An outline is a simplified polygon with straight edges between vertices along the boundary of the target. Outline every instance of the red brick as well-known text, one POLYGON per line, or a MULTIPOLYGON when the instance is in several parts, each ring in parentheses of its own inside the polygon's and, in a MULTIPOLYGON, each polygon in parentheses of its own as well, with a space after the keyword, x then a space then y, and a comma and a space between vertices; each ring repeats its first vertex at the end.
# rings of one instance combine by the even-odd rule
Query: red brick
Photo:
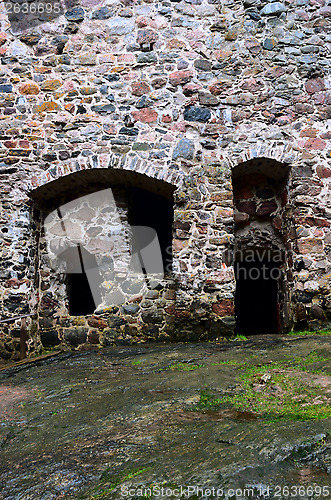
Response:
POLYGON ((216 96, 225 93, 229 94, 228 93, 228 89, 231 88, 232 84, 231 82, 225 81, 220 81, 222 82, 217 82, 209 86, 209 90, 212 94, 216 96))
POLYGON ((9 149, 14 148, 16 147, 17 143, 18 142, 10 140, 8 141, 4 141, 4 146, 9 149))
POLYGON ((139 28, 143 28, 147 26, 148 24, 148 22, 145 17, 141 16, 136 19, 136 23, 139 28))
POLYGON ((255 214, 256 210, 256 205, 255 201, 245 201, 243 202, 239 202, 236 204, 236 208, 241 212, 243 212, 251 215, 255 214))
POLYGON ((306 82, 305 87, 307 92, 311 94, 318 92, 324 91, 325 89, 325 85, 324 80, 320 78, 315 78, 317 79, 311 79, 306 82))
POLYGON ((99 333, 95 330, 90 330, 88 334, 87 341, 90 343, 94 344, 98 344, 99 342, 99 333))
POLYGON ((310 150, 323 150, 326 146, 326 142, 321 139, 317 138, 309 138, 304 145, 305 149, 310 150))
POLYGON ((264 201, 258 208, 256 212, 257 215, 262 216, 267 216, 271 214, 277 210, 278 206, 275 200, 271 200, 269 201, 264 201))
POLYGON ((156 122, 158 117, 158 116, 157 112, 150 108, 144 108, 139 111, 133 111, 132 114, 135 120, 140 121, 145 123, 149 123, 156 122))
POLYGON ((253 197, 253 193, 250 186, 241 186, 237 188, 234 188, 234 198, 238 200, 249 199, 253 197))
POLYGON ((190 81, 193 75, 192 71, 178 71, 171 73, 169 76, 169 80, 171 84, 171 85, 175 86, 180 85, 184 85, 190 81))
POLYGON ((245 45, 246 47, 249 51, 251 53, 254 55, 258 54, 261 50, 261 46, 260 42, 256 39, 254 38, 250 38, 252 39, 248 39, 245 41, 245 45))
POLYGON ((246 80, 241 86, 243 90, 246 90, 252 93, 259 92, 263 89, 263 85, 264 86, 262 82, 253 78, 246 80))
POLYGON ((304 137, 315 138, 317 136, 318 130, 316 129, 302 129, 300 133, 300 137, 304 137))
POLYGON ((253 174, 248 174, 243 177, 242 178, 242 182, 244 182, 252 186, 256 186, 266 181, 266 177, 264 174, 256 173, 251 173, 253 174))
POLYGON ((107 321, 106 321, 100 318, 97 318, 93 316, 88 319, 88 324, 93 327, 100 329, 108 328, 106 327, 108 326, 107 321))
POLYGON ((331 168, 328 167, 323 165, 318 165, 316 169, 316 172, 318 176, 322 179, 331 177, 331 168))
POLYGON ((234 305, 232 301, 228 300, 224 299, 226 300, 222 300, 217 303, 213 304, 212 308, 213 312, 219 316, 223 317, 224 316, 232 316, 234 313, 234 305))
POLYGON ((141 96, 145 94, 150 92, 150 88, 148 84, 146 82, 142 81, 138 82, 136 82, 132 83, 131 87, 131 91, 133 95, 137 96, 141 96))

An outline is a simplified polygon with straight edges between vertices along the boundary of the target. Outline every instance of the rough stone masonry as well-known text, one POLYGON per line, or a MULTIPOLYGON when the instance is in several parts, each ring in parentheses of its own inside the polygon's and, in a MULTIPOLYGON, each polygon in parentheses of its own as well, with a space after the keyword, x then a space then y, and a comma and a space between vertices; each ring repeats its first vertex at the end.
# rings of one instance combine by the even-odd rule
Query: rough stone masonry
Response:
MULTIPOLYGON (((250 249, 257 257, 268 250, 271 261, 277 253, 282 255, 275 302, 278 332, 306 328, 314 330, 328 327, 331 316, 330 160, 331 156, 330 31, 331 8, 327 0, 292 0, 268 2, 263 0, 159 0, 71 0, 63 14, 48 21, 44 16, 29 29, 13 28, 15 16, 8 19, 8 5, 0 4, 1 100, 1 162, 0 167, 1 207, 0 320, 28 313, 29 353, 40 352, 42 346, 69 346, 83 349, 90 345, 125 344, 155 340, 184 341, 213 339, 233 333, 237 317, 235 267, 250 249), (73 225, 75 231, 91 231, 90 255, 97 257, 105 230, 121 221, 125 229, 133 214, 140 212, 138 223, 147 225, 154 212, 154 226, 170 232, 171 261, 163 282, 143 296, 138 293, 120 305, 73 315, 75 296, 82 292, 71 283, 66 272, 52 270, 47 257, 43 221, 52 210, 77 197, 111 187, 119 207, 117 220, 98 214, 94 230, 85 223, 95 216, 91 207, 82 207, 73 225), (149 200, 153 208, 139 212, 143 200, 149 200)), ((17 359, 20 320, 13 323, 1 323, 0 356, 17 359)), ((125 298, 126 284, 124 272, 121 292, 125 298)), ((254 293, 246 296, 254 307, 254 293)))

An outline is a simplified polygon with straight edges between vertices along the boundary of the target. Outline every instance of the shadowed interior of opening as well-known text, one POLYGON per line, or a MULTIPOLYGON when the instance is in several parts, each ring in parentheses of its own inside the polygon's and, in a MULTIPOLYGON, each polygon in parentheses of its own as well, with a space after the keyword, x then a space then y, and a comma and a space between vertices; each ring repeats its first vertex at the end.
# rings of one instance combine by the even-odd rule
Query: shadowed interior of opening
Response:
POLYGON ((81 274, 72 274, 68 275, 67 280, 67 290, 69 306, 69 314, 73 316, 77 316, 91 314, 93 313, 96 307, 94 301, 90 288, 87 277, 86 272, 81 274))
POLYGON ((173 201, 158 194, 138 188, 132 187, 127 189, 129 213, 129 221, 132 226, 145 226, 153 228, 157 233, 160 245, 165 273, 172 271, 172 228, 174 212, 173 209, 173 201))
POLYGON ((246 335, 271 334, 278 333, 279 329, 277 297, 279 272, 279 263, 265 260, 261 262, 257 259, 252 262, 241 261, 235 264, 236 289, 235 298, 236 324, 236 330, 237 334, 246 335))
MULTIPOLYGON (((101 281, 101 277, 97 270, 97 262, 95 256, 88 252, 85 248, 79 247, 80 263, 82 272, 68 273, 67 276, 67 291, 69 310, 69 314, 73 316, 92 314, 96 308, 98 304, 95 303, 92 293, 90 284, 86 272, 86 268, 90 269, 94 269, 94 295, 97 300, 98 298, 98 303, 101 301, 101 295, 100 291, 101 281)), ((72 262, 70 258, 70 252, 67 252, 67 269, 70 269, 72 262)))
POLYGON ((235 312, 237 320, 237 332, 243 334, 253 334, 274 333, 286 331, 288 326, 287 287, 287 273, 282 271, 288 268, 288 255, 286 249, 286 242, 289 238, 291 221, 291 212, 288 206, 288 193, 289 165, 271 159, 260 157, 241 163, 233 169, 232 175, 234 210, 234 250, 236 266, 236 287, 235 312))

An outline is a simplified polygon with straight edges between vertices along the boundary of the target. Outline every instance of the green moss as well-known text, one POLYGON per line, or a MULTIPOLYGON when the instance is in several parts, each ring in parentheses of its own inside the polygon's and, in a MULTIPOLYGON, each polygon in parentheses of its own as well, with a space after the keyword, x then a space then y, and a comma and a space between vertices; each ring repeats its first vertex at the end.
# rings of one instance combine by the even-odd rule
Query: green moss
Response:
POLYGON ((53 347, 43 348, 42 353, 42 355, 46 355, 55 353, 59 352, 59 346, 55 346, 53 347))
POLYGON ((241 367, 245 365, 247 363, 243 362, 234 360, 225 360, 227 361, 222 361, 215 363, 211 363, 211 366, 225 365, 230 366, 239 366, 241 367))
POLYGON ((288 333, 288 335, 293 336, 313 336, 311 335, 317 336, 315 335, 322 336, 330 336, 331 334, 331 330, 321 330, 319 331, 293 331, 288 333))
POLYGON ((324 419, 331 416, 331 408, 322 388, 316 385, 313 386, 303 380, 301 375, 292 375, 296 371, 304 371, 311 374, 320 373, 325 374, 329 373, 327 369, 315 369, 312 365, 328 362, 331 358, 319 355, 315 350, 305 357, 287 357, 284 361, 266 363, 261 365, 248 365, 244 363, 237 363, 230 360, 219 363, 237 366, 240 371, 241 393, 226 395, 218 398, 207 390, 201 391, 199 403, 192 410, 215 409, 226 406, 231 406, 240 411, 250 411, 270 421, 287 420, 305 420, 324 419))
POLYGON ((202 367, 205 365, 200 364, 188 363, 180 362, 179 362, 171 364, 168 368, 167 366, 166 370, 186 371, 192 371, 202 367))
POLYGON ((125 471, 117 475, 113 475, 110 473, 111 469, 107 468, 101 475, 98 484, 94 487, 85 493, 81 494, 78 498, 80 500, 97 500, 105 498, 110 498, 108 495, 120 485, 129 480, 146 472, 150 469, 150 466, 142 468, 136 468, 131 470, 125 471))
POLYGON ((232 339, 230 340, 239 341, 246 341, 249 339, 246 336, 242 335, 237 335, 232 339))

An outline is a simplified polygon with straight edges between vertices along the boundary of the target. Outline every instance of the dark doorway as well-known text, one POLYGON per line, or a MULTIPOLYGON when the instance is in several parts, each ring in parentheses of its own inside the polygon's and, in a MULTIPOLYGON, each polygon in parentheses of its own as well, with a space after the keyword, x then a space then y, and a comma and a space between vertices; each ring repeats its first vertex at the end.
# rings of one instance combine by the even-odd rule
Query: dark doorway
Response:
POLYGON ((173 205, 173 201, 158 194, 144 190, 144 189, 131 187, 127 189, 129 206, 129 221, 132 226, 146 226, 154 229, 157 233, 160 245, 165 272, 171 272, 172 268, 172 227, 174 214, 173 205))
POLYGON ((80 274, 72 274, 68 275, 67 285, 67 289, 69 304, 69 314, 73 316, 87 315, 93 313, 96 307, 90 288, 86 273, 82 273, 80 274))
POLYGON ((242 261, 235 264, 236 287, 235 300, 236 322, 236 330, 237 334, 246 335, 272 334, 278 333, 279 329, 278 312, 278 297, 279 264, 271 261, 260 261, 257 259, 252 262, 242 261))
POLYGON ((101 282, 101 278, 95 256, 90 253, 83 247, 77 246, 69 249, 62 254, 62 258, 66 263, 66 268, 68 272, 67 277, 67 290, 69 306, 69 315, 76 316, 92 314, 101 301, 101 295, 100 290, 101 282))

